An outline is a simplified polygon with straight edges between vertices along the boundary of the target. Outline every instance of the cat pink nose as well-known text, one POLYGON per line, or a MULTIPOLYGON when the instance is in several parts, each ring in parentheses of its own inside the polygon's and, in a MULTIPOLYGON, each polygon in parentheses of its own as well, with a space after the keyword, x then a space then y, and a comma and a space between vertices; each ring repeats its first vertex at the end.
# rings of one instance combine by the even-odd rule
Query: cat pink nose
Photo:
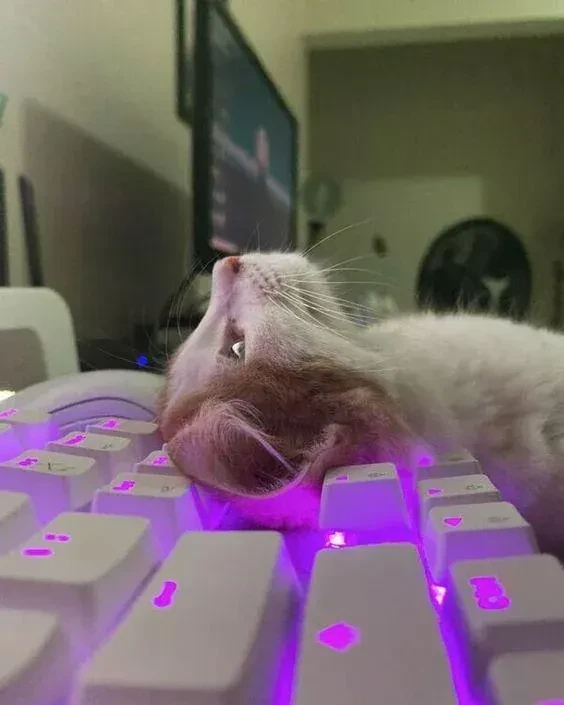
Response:
POLYGON ((240 271, 241 266, 240 257, 236 256, 231 256, 226 258, 226 265, 230 267, 232 271, 236 274, 240 271))

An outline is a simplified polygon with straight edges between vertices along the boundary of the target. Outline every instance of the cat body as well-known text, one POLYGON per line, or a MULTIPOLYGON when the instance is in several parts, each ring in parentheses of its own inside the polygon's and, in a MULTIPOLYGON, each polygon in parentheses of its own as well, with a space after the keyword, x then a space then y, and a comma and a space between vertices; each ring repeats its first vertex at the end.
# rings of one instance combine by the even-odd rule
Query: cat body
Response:
POLYGON ((564 522, 560 517, 564 499, 564 336, 523 324, 479 316, 426 314, 399 316, 366 329, 355 326, 345 316, 322 271, 300 255, 275 253, 226 258, 213 268, 211 304, 201 324, 180 349, 171 364, 161 404, 160 422, 174 460, 185 473, 232 499, 259 523, 277 527, 301 527, 315 524, 323 475, 328 469, 344 465, 391 460, 406 468, 412 467, 417 450, 423 446, 436 453, 466 448, 477 458, 505 499, 512 502, 534 526, 542 546, 564 545, 564 522), (235 351, 244 343, 244 355, 235 351))

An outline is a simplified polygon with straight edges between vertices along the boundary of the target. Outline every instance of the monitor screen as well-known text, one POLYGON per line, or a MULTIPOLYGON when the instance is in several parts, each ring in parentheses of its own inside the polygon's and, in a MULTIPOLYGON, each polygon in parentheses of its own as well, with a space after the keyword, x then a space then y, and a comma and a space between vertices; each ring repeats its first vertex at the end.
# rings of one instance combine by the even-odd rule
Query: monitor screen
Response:
POLYGON ((238 29, 226 8, 213 2, 201 2, 198 8, 196 48, 196 96, 193 132, 194 152, 194 182, 195 256, 201 265, 210 264, 218 256, 256 250, 268 251, 291 248, 294 244, 296 205, 297 153, 297 125, 293 115, 238 29))

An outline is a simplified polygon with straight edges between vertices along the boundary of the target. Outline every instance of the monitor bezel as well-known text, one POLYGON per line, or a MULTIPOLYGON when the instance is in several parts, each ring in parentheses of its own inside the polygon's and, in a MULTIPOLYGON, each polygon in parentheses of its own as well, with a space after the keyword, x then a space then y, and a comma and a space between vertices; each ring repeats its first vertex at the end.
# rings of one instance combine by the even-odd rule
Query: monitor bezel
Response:
POLYGON ((211 21, 213 13, 217 13, 235 41, 257 71, 280 107, 289 118, 292 134, 292 188, 291 195, 292 203, 289 246, 285 249, 293 250, 296 246, 298 182, 299 130, 296 117, 276 86, 264 65, 255 52, 234 19, 226 4, 213 0, 196 0, 196 32, 195 53, 194 108, 192 114, 192 187, 193 201, 192 208, 193 248, 192 252, 193 266, 199 271, 211 271, 216 261, 227 255, 216 250, 210 246, 210 236, 212 225, 212 131, 213 127, 212 104, 213 71, 211 57, 211 21))

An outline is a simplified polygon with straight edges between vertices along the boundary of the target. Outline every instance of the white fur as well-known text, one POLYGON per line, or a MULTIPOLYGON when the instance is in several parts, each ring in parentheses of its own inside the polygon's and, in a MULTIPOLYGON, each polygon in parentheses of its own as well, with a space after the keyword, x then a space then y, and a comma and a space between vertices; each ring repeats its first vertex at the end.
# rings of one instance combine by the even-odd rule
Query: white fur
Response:
POLYGON ((320 269, 297 254, 254 254, 241 257, 242 270, 234 274, 226 260, 215 266, 210 307, 199 329, 188 339, 172 364, 169 407, 174 407, 182 395, 192 391, 229 365, 241 364, 225 356, 233 340, 233 329, 244 335, 246 359, 262 354, 290 360, 305 352, 322 355, 348 367, 374 375, 398 403, 412 432, 438 451, 463 446, 475 455, 506 497, 547 533, 556 532, 564 491, 564 337, 548 331, 503 320, 465 315, 438 316, 427 314, 398 317, 368 329, 357 328, 345 318, 320 269))

